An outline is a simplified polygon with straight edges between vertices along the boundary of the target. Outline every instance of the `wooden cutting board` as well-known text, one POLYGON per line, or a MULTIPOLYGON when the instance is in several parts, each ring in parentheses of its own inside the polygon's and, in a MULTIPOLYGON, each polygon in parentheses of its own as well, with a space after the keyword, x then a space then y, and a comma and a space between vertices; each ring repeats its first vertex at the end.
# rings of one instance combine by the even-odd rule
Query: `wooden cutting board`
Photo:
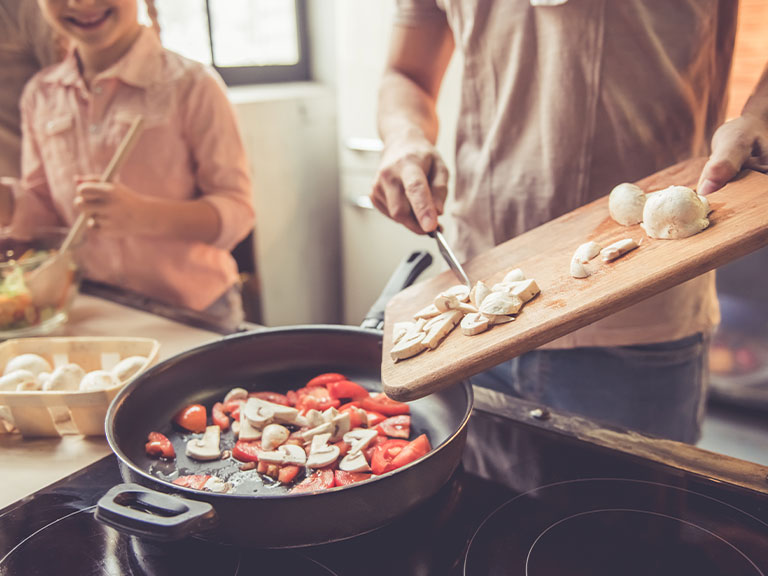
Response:
MULTIPOLYGON (((640 226, 623 227, 609 217, 608 195, 498 246, 466 263, 465 268, 473 284, 480 279, 490 286, 499 281, 511 268, 521 268, 528 279, 534 277, 542 292, 526 305, 514 321, 493 327, 485 333, 470 337, 464 335, 458 327, 435 349, 395 363, 388 354, 392 346, 392 327, 395 322, 411 320, 415 312, 430 304, 439 292, 458 283, 452 272, 448 271, 402 291, 391 300, 386 308, 382 368, 383 389, 392 398, 404 401, 420 398, 535 348, 658 293, 747 254, 768 244, 768 175, 745 170, 734 181, 708 197, 712 210, 709 227, 697 235, 679 240, 650 239, 640 226), (585 280, 570 277, 569 264, 574 251, 580 244, 592 240, 604 247, 628 236, 642 242, 639 248, 611 263, 603 263, 599 257, 586 266, 595 273, 585 280)), ((705 159, 696 159, 670 167, 636 183, 648 193, 672 185, 696 186, 705 159)))

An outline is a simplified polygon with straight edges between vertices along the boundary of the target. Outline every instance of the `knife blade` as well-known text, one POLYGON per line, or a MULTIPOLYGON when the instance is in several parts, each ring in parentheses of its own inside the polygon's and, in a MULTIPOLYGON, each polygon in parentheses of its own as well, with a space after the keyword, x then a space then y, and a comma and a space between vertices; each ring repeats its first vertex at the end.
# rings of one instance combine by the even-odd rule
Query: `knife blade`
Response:
POLYGON ((440 229, 434 231, 427 234, 435 239, 437 243, 439 251, 451 269, 459 279, 463 283, 471 290, 472 286, 468 277, 462 266, 450 247, 440 229))

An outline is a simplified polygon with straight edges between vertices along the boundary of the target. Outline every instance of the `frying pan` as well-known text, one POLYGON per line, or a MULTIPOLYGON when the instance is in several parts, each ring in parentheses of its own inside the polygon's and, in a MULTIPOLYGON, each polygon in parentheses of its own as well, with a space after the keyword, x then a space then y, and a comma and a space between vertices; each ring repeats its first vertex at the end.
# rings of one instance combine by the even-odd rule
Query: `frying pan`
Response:
MULTIPOLYGON (((209 407, 234 387, 281 392, 302 387, 311 377, 324 372, 340 372, 371 391, 381 391, 382 333, 380 329, 329 325, 277 328, 231 336, 191 350, 161 363, 125 387, 111 403, 106 420, 107 440, 118 458, 122 477, 127 483, 115 487, 99 500, 95 517, 124 533, 159 540, 172 540, 191 536, 222 543, 264 548, 282 548, 315 545, 353 537, 385 525, 436 493, 448 480, 461 459, 472 403, 471 386, 466 382, 411 403, 412 437, 425 432, 433 448, 428 454, 406 466, 364 482, 313 493, 292 494, 260 482, 255 471, 243 472, 232 458, 209 463, 187 460, 184 449, 188 437, 171 428, 172 417, 183 405, 201 403, 209 407), (239 486, 233 493, 219 494, 190 489, 171 484, 172 473, 177 467, 180 474, 214 474, 239 486), (177 456, 173 464, 148 457, 143 449, 150 431, 164 432, 174 444, 177 456)), ((381 327, 386 300, 411 282, 432 261, 429 253, 414 253, 401 263, 362 325, 381 327)), ((234 441, 231 431, 222 434, 222 448, 231 447, 234 441)))

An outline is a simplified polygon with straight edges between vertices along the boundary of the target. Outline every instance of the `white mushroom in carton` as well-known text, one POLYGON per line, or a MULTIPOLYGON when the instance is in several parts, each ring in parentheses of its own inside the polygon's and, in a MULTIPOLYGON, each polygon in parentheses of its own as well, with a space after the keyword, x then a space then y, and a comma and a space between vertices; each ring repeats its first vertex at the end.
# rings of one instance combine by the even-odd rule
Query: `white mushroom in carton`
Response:
POLYGON ((86 391, 105 390, 120 385, 120 380, 111 372, 103 370, 95 370, 85 374, 80 383, 79 389, 82 391, 86 391))
POLYGON ((148 358, 141 356, 129 356, 117 363, 112 370, 113 375, 121 382, 126 382, 143 368, 148 363, 148 358))
POLYGON ((43 389, 47 391, 64 390, 76 390, 80 389, 80 385, 86 374, 85 370, 80 365, 73 363, 69 363, 58 367, 54 370, 44 384, 43 389))
POLYGON ((0 377, 0 390, 16 390, 22 387, 21 389, 28 389, 24 387, 32 386, 34 390, 39 388, 38 381, 35 375, 28 370, 24 370, 20 369, 9 372, 0 377))
POLYGON ((46 372, 50 373, 53 369, 50 363, 40 355, 31 353, 25 353, 11 358, 6 364, 4 368, 3 374, 6 375, 17 370, 26 370, 30 372, 36 377, 42 372, 46 372))

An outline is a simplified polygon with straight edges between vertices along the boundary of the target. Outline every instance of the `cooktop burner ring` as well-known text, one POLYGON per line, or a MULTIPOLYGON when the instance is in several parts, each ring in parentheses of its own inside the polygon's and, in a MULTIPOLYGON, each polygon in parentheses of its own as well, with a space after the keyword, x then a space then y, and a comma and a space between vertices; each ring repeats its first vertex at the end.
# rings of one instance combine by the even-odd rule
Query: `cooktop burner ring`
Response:
POLYGON ((768 565, 768 554, 762 547, 768 538, 768 524, 741 509, 719 499, 681 487, 656 482, 615 478, 586 478, 549 484, 530 490, 507 501, 487 516, 470 540, 464 562, 464 574, 468 576, 494 576, 500 574, 607 574, 621 572, 625 574, 665 573, 734 574, 749 576, 766 576, 760 564, 768 565), (728 566, 727 572, 718 572, 720 565, 728 566), (748 535, 757 533, 763 536, 756 539, 748 535), (693 572, 687 570, 693 565, 700 566, 693 572))

